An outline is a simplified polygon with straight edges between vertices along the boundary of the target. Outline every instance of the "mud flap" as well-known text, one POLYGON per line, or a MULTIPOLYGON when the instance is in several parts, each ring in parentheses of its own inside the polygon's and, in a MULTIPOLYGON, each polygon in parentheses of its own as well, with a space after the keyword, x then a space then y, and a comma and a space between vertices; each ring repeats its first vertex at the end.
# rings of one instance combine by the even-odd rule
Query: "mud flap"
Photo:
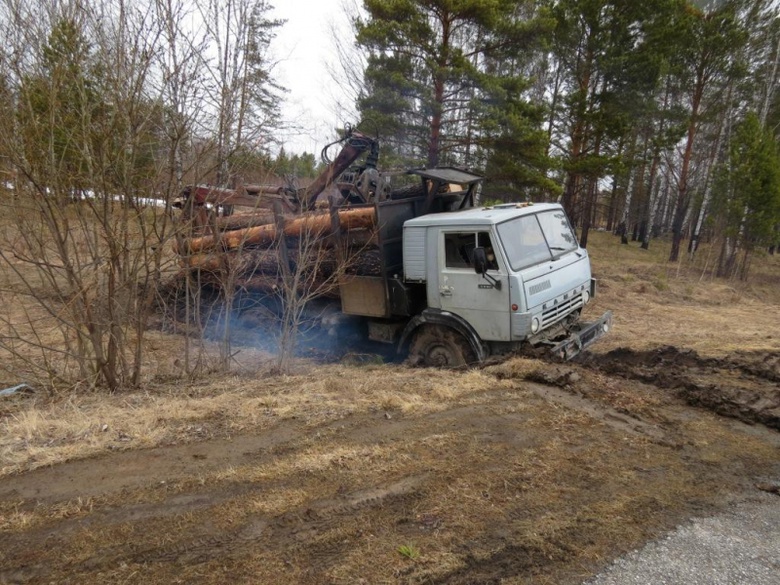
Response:
POLYGON ((587 323, 580 323, 571 333, 567 338, 552 347, 551 352, 554 356, 562 360, 566 361, 571 359, 577 355, 583 350, 606 334, 611 327, 612 319, 612 312, 608 311, 597 320, 587 323))

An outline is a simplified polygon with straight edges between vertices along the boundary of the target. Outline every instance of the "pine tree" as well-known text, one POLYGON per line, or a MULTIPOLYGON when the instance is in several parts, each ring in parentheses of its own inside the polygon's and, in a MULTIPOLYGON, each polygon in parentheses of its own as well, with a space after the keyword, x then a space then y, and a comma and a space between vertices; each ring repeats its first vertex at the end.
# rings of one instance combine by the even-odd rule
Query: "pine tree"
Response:
POLYGON ((20 90, 18 115, 28 161, 45 181, 46 169, 56 169, 59 184, 69 192, 61 194, 67 199, 74 190, 89 188, 94 160, 93 128, 94 118, 100 115, 101 103, 97 91, 98 82, 90 45, 78 22, 71 18, 63 17, 55 23, 43 48, 39 74, 26 75, 20 90))
POLYGON ((776 236, 775 227, 780 221, 780 159, 777 145, 771 132, 762 128, 757 114, 751 113, 737 126, 731 144, 728 164, 723 167, 714 204, 714 212, 722 238, 720 255, 718 263, 718 275, 725 277, 737 276, 743 280, 747 279, 752 255, 755 249, 772 245, 776 236))
MULTIPOLYGON (((539 146, 538 119, 522 119, 528 112, 522 97, 523 84, 516 78, 521 73, 508 72, 504 65, 519 55, 522 47, 536 39, 540 29, 539 22, 525 20, 522 16, 523 3, 507 0, 364 0, 365 16, 354 21, 357 42, 367 55, 365 76, 367 91, 357 102, 366 131, 379 134, 385 145, 389 145, 396 160, 405 164, 467 164, 474 167, 483 166, 499 139, 517 138, 511 148, 524 147, 526 139, 535 153, 523 162, 537 164, 539 146), (499 111, 504 114, 503 120, 496 117, 499 111)), ((495 159, 494 166, 505 167, 507 162, 495 159)), ((526 180, 515 168, 514 179, 526 180)))
POLYGON ((694 189, 691 184, 691 169, 697 141, 710 104, 718 104, 729 77, 728 71, 739 64, 735 58, 748 39, 747 32, 739 18, 740 0, 727 0, 708 12, 689 5, 683 5, 679 20, 677 49, 679 53, 677 72, 680 84, 686 94, 687 110, 686 132, 679 165, 672 223, 672 245, 669 258, 670 263, 678 260, 685 224, 693 202, 694 189))
MULTIPOLYGON (((586 244, 588 230, 595 216, 600 180, 611 172, 614 176, 613 193, 617 193, 619 175, 630 177, 634 167, 641 164, 641 160, 634 160, 641 145, 639 137, 653 108, 652 103, 659 80, 665 51, 658 32, 667 24, 672 3, 666 0, 655 0, 639 3, 628 0, 562 0, 553 3, 552 11, 557 23, 553 41, 553 54, 560 81, 559 93, 564 97, 551 119, 557 143, 563 144, 562 158, 566 177, 562 201, 574 223, 582 228, 581 243, 586 244)), ((622 188, 633 191, 631 181, 622 188)))

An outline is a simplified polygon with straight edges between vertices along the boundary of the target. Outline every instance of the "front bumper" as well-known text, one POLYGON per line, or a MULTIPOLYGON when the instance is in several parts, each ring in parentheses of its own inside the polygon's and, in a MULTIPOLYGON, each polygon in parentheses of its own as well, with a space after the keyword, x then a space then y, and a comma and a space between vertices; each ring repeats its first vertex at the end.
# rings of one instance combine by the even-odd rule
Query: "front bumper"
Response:
POLYGON ((596 321, 585 323, 579 323, 567 338, 552 347, 551 352, 554 356, 565 361, 571 359, 604 335, 611 329, 612 321, 612 311, 607 311, 596 321))

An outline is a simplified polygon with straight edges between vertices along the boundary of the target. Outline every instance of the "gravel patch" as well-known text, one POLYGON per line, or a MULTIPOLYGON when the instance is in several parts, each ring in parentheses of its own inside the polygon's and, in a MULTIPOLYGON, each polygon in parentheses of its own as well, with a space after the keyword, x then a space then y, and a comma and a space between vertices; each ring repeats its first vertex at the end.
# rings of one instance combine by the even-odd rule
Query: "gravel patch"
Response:
POLYGON ((664 538, 654 542, 617 560, 601 574, 586 582, 586 585, 780 585, 780 496, 763 494, 751 503, 738 505, 731 511, 709 518, 695 519, 689 525, 681 526, 664 538))

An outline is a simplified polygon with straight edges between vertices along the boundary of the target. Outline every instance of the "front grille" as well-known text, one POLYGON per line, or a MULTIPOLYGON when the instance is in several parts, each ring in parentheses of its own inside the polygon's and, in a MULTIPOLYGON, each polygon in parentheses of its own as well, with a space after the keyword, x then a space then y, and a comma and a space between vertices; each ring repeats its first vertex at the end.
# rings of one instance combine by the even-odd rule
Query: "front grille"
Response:
POLYGON ((542 315, 542 329, 556 322, 573 311, 583 306, 582 297, 582 292, 578 293, 569 293, 570 297, 567 299, 553 301, 553 307, 544 311, 542 315))

